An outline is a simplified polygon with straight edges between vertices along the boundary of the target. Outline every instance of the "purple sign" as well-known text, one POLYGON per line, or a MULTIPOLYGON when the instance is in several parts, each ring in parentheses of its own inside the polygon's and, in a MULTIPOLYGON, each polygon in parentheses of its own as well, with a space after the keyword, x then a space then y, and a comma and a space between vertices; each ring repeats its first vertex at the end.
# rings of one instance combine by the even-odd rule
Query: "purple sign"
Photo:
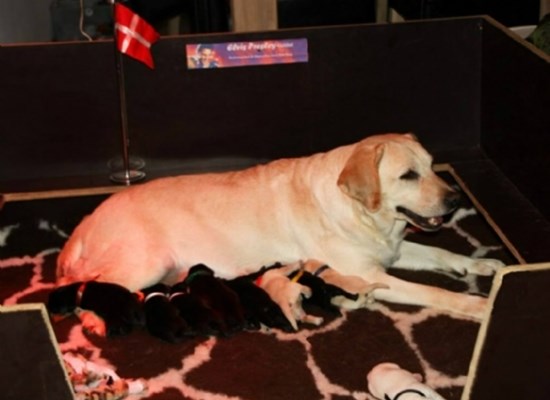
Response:
POLYGON ((241 42, 205 43, 190 44, 186 45, 187 63, 189 69, 203 69, 237 67, 246 66, 279 64, 308 62, 308 46, 307 39, 284 39, 282 40, 272 40, 241 42))

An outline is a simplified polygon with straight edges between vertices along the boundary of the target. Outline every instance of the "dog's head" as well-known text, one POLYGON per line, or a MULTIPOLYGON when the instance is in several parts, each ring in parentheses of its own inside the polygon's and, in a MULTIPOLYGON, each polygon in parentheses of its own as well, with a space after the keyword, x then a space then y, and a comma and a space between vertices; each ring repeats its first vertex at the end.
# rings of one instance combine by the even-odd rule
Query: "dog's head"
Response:
POLYGON ((405 220, 424 230, 436 230, 443 224, 443 216, 455 210, 459 203, 460 195, 432 171, 432 157, 420 144, 412 134, 387 134, 372 136, 358 143, 339 176, 338 185, 344 193, 362 204, 369 213, 386 212, 398 219, 405 220))
POLYGON ((49 294, 47 304, 47 309, 51 315, 60 316, 65 316, 74 312, 78 302, 77 293, 82 282, 78 282, 58 287, 49 294))
POLYGON ((192 276, 193 275, 210 276, 214 276, 214 270, 209 267, 203 264, 196 264, 189 269, 188 274, 188 278, 192 276))

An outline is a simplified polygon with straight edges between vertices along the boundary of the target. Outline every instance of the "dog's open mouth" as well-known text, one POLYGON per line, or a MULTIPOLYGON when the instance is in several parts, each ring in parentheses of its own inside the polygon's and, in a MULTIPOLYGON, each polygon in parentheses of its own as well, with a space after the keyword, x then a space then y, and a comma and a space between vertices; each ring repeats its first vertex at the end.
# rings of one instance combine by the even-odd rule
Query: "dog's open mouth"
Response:
POLYGON ((414 225, 424 230, 429 231, 433 231, 439 229, 442 225, 444 221, 443 216, 423 217, 402 206, 397 206, 396 209, 397 211, 407 217, 407 220, 414 225))

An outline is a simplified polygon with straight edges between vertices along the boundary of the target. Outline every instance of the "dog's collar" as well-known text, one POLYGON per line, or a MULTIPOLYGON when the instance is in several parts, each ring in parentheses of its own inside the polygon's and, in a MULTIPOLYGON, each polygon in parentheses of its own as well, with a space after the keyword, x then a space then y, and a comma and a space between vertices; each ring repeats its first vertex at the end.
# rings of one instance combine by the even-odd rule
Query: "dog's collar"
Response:
POLYGON ((398 393, 397 393, 393 399, 391 398, 386 394, 385 393, 384 400, 398 400, 402 395, 411 393, 416 394, 424 398, 426 398, 426 395, 420 391, 415 389, 406 389, 402 391, 398 393))
POLYGON ((145 294, 141 291, 139 290, 135 292, 134 293, 140 303, 143 302, 144 302, 145 296, 145 294))
POLYGON ((177 292, 175 292, 169 295, 169 297, 168 297, 170 301, 175 298, 179 296, 185 295, 188 293, 181 291, 177 292))
POLYGON ((83 295, 86 288, 87 282, 82 282, 77 291, 76 296, 76 307, 78 307, 80 306, 83 295))
POLYGON ((159 292, 152 292, 148 294, 147 294, 144 299, 143 302, 144 304, 149 300, 152 298, 161 296, 164 297, 169 297, 165 294, 167 293, 159 292))
POLYGON ((318 268, 313 274, 315 276, 319 276, 325 271, 330 268, 329 267, 327 264, 325 264, 318 268))
POLYGON ((291 280, 293 282, 298 282, 299 280, 302 276, 304 272, 304 269, 302 268, 300 268, 296 274, 291 280))

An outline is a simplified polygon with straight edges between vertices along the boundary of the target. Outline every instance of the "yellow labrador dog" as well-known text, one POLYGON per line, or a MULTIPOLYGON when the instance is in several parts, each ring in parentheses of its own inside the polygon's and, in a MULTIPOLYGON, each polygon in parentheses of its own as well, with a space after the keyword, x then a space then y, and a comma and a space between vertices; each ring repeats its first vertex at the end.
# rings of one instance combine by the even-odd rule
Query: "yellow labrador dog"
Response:
POLYGON ((287 263, 313 259, 329 265, 341 274, 358 276, 369 282, 377 282, 390 288, 376 290, 373 297, 386 301, 436 307, 477 318, 482 316, 486 300, 481 297, 456 293, 404 281, 386 274, 385 266, 417 269, 435 269, 487 275, 491 274, 503 264, 493 259, 474 259, 435 248, 403 241, 405 225, 410 223, 424 230, 435 230, 442 225, 442 217, 457 208, 458 194, 432 171, 432 158, 412 134, 386 134, 368 137, 360 142, 303 158, 283 159, 237 172, 178 176, 158 179, 123 190, 107 199, 75 229, 59 256, 57 270, 58 284, 94 279, 121 284, 131 290, 141 289, 161 281, 170 284, 180 280, 191 266, 202 262, 212 268, 218 277, 231 278, 249 273, 276 262, 287 263))

